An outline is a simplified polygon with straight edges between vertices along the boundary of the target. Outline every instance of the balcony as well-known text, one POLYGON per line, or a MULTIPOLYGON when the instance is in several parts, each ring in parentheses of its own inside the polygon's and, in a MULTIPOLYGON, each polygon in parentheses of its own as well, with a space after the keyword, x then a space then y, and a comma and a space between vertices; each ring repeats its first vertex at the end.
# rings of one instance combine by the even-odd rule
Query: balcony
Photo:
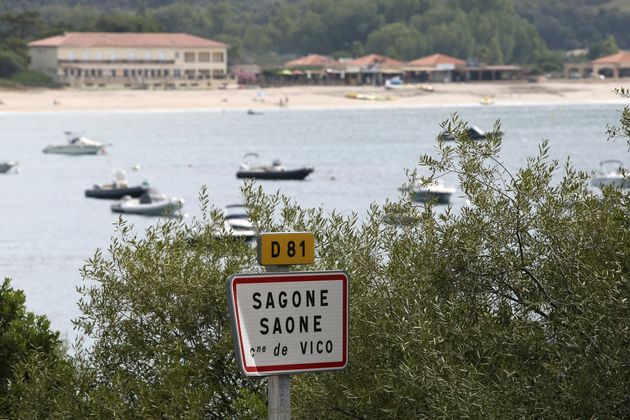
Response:
POLYGON ((154 64, 160 65, 167 64, 175 64, 175 60, 132 60, 126 59, 104 60, 84 60, 74 59, 72 60, 58 60, 58 64, 85 64, 92 65, 107 64, 111 65, 126 64, 137 64, 141 65, 154 64))

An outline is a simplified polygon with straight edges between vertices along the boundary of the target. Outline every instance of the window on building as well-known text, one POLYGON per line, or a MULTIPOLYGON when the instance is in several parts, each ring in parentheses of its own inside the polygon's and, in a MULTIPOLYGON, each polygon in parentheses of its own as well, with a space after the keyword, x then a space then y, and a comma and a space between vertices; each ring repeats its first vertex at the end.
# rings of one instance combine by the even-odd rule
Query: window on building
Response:
POLYGON ((136 57, 135 52, 130 52, 128 56, 129 56, 129 60, 133 60, 131 61, 135 60, 136 57))
POLYGON ((199 52, 198 57, 198 61, 201 62, 206 62, 204 63, 210 62, 210 53, 208 52, 199 52))
POLYGON ((68 59, 71 60, 75 60, 76 56, 75 58, 75 53, 71 52, 68 55, 68 59))
POLYGON ((184 55, 184 61, 188 63, 192 63, 195 62, 195 53, 193 52, 185 52, 184 55))
POLYGON ((97 74, 100 78, 102 75, 102 69, 98 69, 97 72, 97 74))
POLYGON ((152 69, 150 71, 150 75, 151 77, 155 77, 156 76, 155 71, 156 70, 152 69))
POLYGON ((135 77, 136 73, 135 69, 131 69, 131 76, 134 77, 135 77))
POLYGON ((195 75, 195 71, 193 70, 185 70, 184 74, 187 79, 194 79, 195 75))
POLYGON ((89 56, 88 52, 86 51, 85 50, 82 54, 82 59, 84 60, 88 60, 89 56))
POLYGON ((164 61, 166 58, 166 53, 164 52, 160 52, 159 55, 159 59, 160 61, 164 61))
POLYGON ((116 53, 112 52, 109 54, 110 60, 114 61, 118 58, 117 57, 116 53))
POLYGON ((174 69, 174 77, 179 78, 181 77, 181 70, 179 69, 174 69))
POLYGON ((68 69, 66 68, 64 68, 63 71, 64 77, 67 77, 69 73, 68 69))
POLYGON ((199 70, 198 73, 200 79, 209 79, 210 77, 210 70, 199 70))
POLYGON ((111 71, 111 75, 112 77, 116 77, 117 74, 115 73, 117 73, 116 70, 112 69, 111 71))
POLYGON ((224 62, 224 53, 222 52, 213 52, 212 55, 212 61, 216 63, 220 63, 224 62))
POLYGON ((166 77, 170 76, 169 75, 169 71, 168 69, 164 69, 163 71, 163 75, 166 77))
POLYGON ((103 59, 103 54, 102 52, 98 52, 96 55, 96 59, 100 61, 104 60, 103 59))
POLYGON ((151 54, 149 52, 145 52, 144 55, 144 60, 149 61, 151 58, 151 54))
POLYGON ((123 75, 124 77, 128 77, 129 75, 129 71, 128 69, 124 69, 123 71, 123 75))
POLYGON ((223 70, 221 69, 213 69, 212 74, 214 78, 221 78, 225 76, 225 74, 223 70))

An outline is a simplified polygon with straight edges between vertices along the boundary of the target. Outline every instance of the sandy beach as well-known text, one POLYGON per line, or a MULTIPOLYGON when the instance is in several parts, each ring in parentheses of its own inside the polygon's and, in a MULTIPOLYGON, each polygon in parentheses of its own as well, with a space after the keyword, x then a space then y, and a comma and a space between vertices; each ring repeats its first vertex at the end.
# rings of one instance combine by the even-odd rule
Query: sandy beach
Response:
POLYGON ((390 91, 382 87, 362 86, 301 86, 268 88, 252 87, 229 90, 189 90, 167 91, 137 90, 82 90, 72 89, 54 90, 46 89, 0 90, 0 112, 30 112, 128 110, 249 110, 262 111, 280 108, 280 102, 286 102, 284 108, 304 109, 367 108, 392 107, 431 107, 465 105, 480 105, 485 96, 492 105, 610 103, 625 101, 613 93, 613 89, 622 86, 620 81, 601 81, 550 81, 535 83, 520 82, 456 83, 408 86, 390 91), (364 99, 348 98, 348 94, 357 96, 364 99))

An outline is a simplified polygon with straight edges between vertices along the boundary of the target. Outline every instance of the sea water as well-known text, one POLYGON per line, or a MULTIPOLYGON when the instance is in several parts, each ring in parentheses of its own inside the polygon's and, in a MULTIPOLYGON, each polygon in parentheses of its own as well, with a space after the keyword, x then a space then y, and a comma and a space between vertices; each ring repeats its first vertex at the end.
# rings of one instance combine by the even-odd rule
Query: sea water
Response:
MULTIPOLYGON (((203 185, 207 186, 211 203, 219 207, 242 201, 240 194, 241 181, 234 177, 244 153, 256 152, 261 164, 280 158, 287 167, 314 166, 316 171, 304 181, 261 182, 267 192, 279 190, 306 207, 322 206, 329 211, 364 214, 372 202, 381 203, 399 196, 398 188, 406 180, 405 169, 417 168, 420 154, 435 153, 439 124, 456 111, 465 121, 489 130, 497 119, 501 120, 504 133, 502 158, 510 171, 521 167, 529 156, 535 155, 543 139, 550 139, 552 158, 563 160, 569 156, 577 169, 589 171, 597 169, 599 160, 621 158, 629 167, 627 146, 624 141, 610 142, 606 140, 606 124, 617 122, 621 105, 602 104, 596 105, 480 106, 463 107, 318 110, 271 110, 260 115, 248 116, 245 111, 73 112, 0 114, 0 161, 17 160, 21 173, 0 175, 2 202, 0 209, 0 277, 11 277, 13 287, 25 290, 28 308, 51 319, 52 325, 70 340, 75 337, 70 320, 78 316, 76 285, 82 284, 79 270, 97 248, 108 248, 118 216, 110 211, 111 202, 84 198, 84 189, 111 181, 113 167, 126 169, 130 184, 138 184, 145 180, 167 195, 183 197, 186 202, 184 209, 190 218, 199 215, 198 193, 203 185), (86 137, 111 144, 106 155, 86 156, 45 155, 41 150, 49 144, 65 142, 63 131, 83 132, 86 137)), ((128 219, 140 233, 157 219, 129 215, 128 219)), ((452 200, 454 207, 461 206, 464 198, 456 195, 452 200)), ((455 176, 446 176, 445 182, 455 183, 455 176)))

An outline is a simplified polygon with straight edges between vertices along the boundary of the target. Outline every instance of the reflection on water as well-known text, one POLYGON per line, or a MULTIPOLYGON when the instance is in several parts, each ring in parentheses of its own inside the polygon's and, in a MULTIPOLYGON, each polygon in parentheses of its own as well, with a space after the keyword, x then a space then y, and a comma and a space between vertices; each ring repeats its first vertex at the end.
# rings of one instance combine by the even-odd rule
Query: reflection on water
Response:
MULTIPOLYGON (((434 152, 440 123, 456 110, 466 121, 489 130, 497 118, 502 120, 504 134, 503 157, 509 169, 519 168, 528 156, 536 153, 538 144, 545 138, 551 139, 552 157, 562 159, 570 155, 576 168, 591 171, 603 159, 627 156, 624 142, 610 143, 605 141, 605 126, 618 120, 618 105, 593 105, 556 106, 480 107, 421 109, 338 110, 316 111, 276 110, 251 119, 245 111, 215 112, 125 112, 0 114, 0 161, 15 160, 20 163, 21 173, 0 175, 0 190, 4 196, 0 224, 0 276, 12 277, 14 287, 26 290, 28 308, 50 317, 54 327, 73 337, 70 318, 77 316, 75 285, 80 283, 79 269, 97 247, 107 248, 117 216, 109 211, 110 202, 84 198, 84 189, 110 180, 112 167, 126 168, 131 185, 146 181, 167 195, 183 197, 186 203, 185 211, 192 216, 199 214, 197 197, 201 186, 207 184, 211 202, 218 207, 241 201, 238 187, 243 183, 235 177, 243 152, 257 152, 264 163, 280 158, 286 166, 315 166, 315 172, 302 182, 264 182, 265 189, 272 193, 279 188, 305 206, 322 206, 345 213, 365 213, 370 203, 398 198, 398 188, 405 180, 404 168, 415 168, 420 154, 434 152), (63 141, 63 131, 81 131, 90 138, 112 144, 107 155, 74 157, 45 155, 41 151, 46 145, 63 141), (140 171, 130 170, 138 164, 140 171)), ((140 231, 156 220, 130 215, 130 219, 140 231)), ((461 206, 464 199, 456 194, 451 201, 455 207, 461 206)), ((448 183, 455 184, 455 177, 446 177, 448 183)))

